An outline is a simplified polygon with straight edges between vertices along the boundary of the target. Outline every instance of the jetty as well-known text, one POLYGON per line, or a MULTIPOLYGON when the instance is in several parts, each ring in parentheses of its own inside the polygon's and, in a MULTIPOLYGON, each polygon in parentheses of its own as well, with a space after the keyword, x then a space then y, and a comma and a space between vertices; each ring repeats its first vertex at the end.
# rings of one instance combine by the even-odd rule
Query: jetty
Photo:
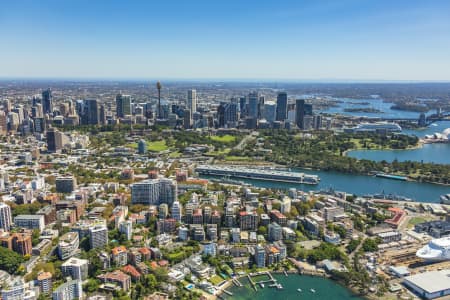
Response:
POLYGON ((232 292, 228 291, 225 289, 221 290, 226 294, 230 296, 234 295, 233 294, 232 292))
POLYGON ((241 282, 235 278, 233 278, 232 281, 236 286, 241 287, 243 286, 241 282))
POLYGON ((264 272, 259 272, 255 273, 247 274, 248 279, 250 282, 253 288, 257 291, 257 289, 256 285, 259 284, 269 284, 269 287, 276 287, 280 286, 277 282, 277 281, 272 275, 269 271, 262 271, 264 272), (257 282, 253 281, 252 277, 258 276, 262 276, 260 275, 265 275, 269 277, 269 279, 267 280, 262 280, 257 282))

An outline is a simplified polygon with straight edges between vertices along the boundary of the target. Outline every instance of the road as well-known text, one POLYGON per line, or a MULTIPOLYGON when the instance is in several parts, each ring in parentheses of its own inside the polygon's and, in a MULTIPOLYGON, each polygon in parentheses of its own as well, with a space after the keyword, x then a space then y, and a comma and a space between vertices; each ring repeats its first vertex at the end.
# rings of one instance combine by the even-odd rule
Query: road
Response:
POLYGON ((248 135, 246 136, 241 140, 239 144, 234 147, 235 150, 243 150, 248 142, 251 140, 255 139, 258 135, 259 133, 255 131, 253 131, 248 135))

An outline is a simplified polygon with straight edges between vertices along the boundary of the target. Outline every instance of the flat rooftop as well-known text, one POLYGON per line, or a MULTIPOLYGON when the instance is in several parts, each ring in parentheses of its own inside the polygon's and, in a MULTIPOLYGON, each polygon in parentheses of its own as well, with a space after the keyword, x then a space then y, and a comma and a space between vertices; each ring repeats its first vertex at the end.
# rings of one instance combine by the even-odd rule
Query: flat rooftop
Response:
POLYGON ((435 293, 441 291, 450 289, 450 269, 446 270, 438 271, 433 271, 414 275, 407 277, 404 279, 406 283, 409 283, 429 293, 435 293))

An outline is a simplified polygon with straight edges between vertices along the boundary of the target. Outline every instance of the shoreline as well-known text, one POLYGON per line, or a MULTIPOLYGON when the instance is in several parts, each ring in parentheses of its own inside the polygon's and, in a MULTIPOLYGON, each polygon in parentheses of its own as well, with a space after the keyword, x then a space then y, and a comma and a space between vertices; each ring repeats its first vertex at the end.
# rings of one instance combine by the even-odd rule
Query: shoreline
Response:
MULTIPOLYGON (((302 274, 297 270, 290 270, 286 272, 290 275, 297 275, 300 277, 304 276, 321 278, 324 279, 329 280, 335 283, 348 290, 355 296, 368 300, 379 299, 376 297, 370 297, 370 295, 364 295, 360 294, 358 290, 354 286, 350 287, 345 285, 338 280, 333 279, 333 277, 325 272, 324 276, 315 274, 302 274)), ((233 286, 232 279, 230 279, 220 287, 219 292, 215 295, 210 295, 213 296, 209 299, 222 299, 221 295, 226 294, 222 291, 228 287, 233 286)), ((277 275, 284 275, 283 271, 268 271, 277 275)), ((239 280, 246 277, 248 275, 243 275, 235 278, 239 280)))

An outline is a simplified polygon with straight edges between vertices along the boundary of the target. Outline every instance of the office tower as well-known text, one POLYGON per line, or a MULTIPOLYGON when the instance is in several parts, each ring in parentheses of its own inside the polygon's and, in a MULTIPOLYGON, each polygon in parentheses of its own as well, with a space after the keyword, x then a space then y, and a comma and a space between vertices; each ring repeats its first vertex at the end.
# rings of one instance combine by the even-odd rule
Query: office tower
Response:
POLYGON ((42 118, 43 116, 43 109, 42 104, 38 103, 36 105, 32 106, 32 111, 31 109, 32 117, 35 118, 42 118))
POLYGON ((266 120, 268 122, 271 124, 276 120, 276 106, 275 102, 269 101, 268 101, 264 103, 263 116, 266 120))
POLYGON ((418 124, 421 127, 425 127, 427 124, 427 120, 426 115, 425 113, 421 113, 419 117, 418 124))
POLYGON ((88 260, 73 257, 61 264, 61 269, 63 276, 69 276, 73 279, 86 280, 88 277, 88 270, 89 260, 88 260))
POLYGON ((139 139, 138 146, 138 153, 141 154, 146 154, 147 150, 147 144, 145 140, 141 139, 140 141, 139 139))
POLYGON ((46 130, 46 122, 45 118, 34 118, 34 131, 40 133, 44 133, 46 130))
POLYGON ((160 82, 158 81, 156 84, 156 85, 158 92, 158 102, 157 113, 157 117, 158 119, 162 119, 161 116, 162 116, 161 107, 161 90, 162 86, 160 82))
POLYGON ((76 179, 74 176, 58 176, 60 177, 56 177, 55 182, 56 188, 56 192, 61 193, 72 193, 77 186, 76 179))
POLYGON ((50 88, 47 88, 49 89, 43 91, 42 94, 42 99, 43 113, 46 114, 51 114, 53 111, 53 105, 52 101, 53 101, 52 93, 50 88))
POLYGON ((49 128, 46 134, 47 146, 47 150, 50 152, 59 152, 62 148, 61 138, 61 134, 57 129, 53 128, 49 128))
POLYGON ((223 128, 224 127, 235 127, 237 126, 238 116, 238 105, 235 103, 224 103, 222 102, 219 106, 217 112, 218 123, 219 127, 223 128))
POLYGON ((303 124, 302 129, 305 130, 312 130, 314 127, 314 117, 311 115, 304 115, 303 120, 303 124))
POLYGON ((248 95, 248 115, 249 117, 257 119, 258 118, 259 110, 259 105, 260 101, 259 96, 257 92, 253 92, 248 95))
POLYGON ((132 222, 130 221, 124 221, 119 224, 119 232, 125 235, 127 240, 131 240, 132 236, 132 222))
POLYGON ((171 211, 171 215, 173 219, 174 219, 178 222, 181 222, 182 212, 182 207, 179 201, 174 201, 172 205, 171 211))
POLYGON ((257 267, 260 268, 264 268, 266 264, 265 265, 266 259, 266 254, 264 246, 258 245, 255 248, 255 262, 257 267))
POLYGON ((288 107, 287 103, 288 101, 286 92, 279 92, 277 96, 277 101, 276 116, 276 120, 279 121, 283 121, 287 119, 287 115, 288 107))
POLYGON ((98 121, 100 125, 106 125, 107 122, 106 117, 107 111, 106 113, 106 108, 104 104, 102 104, 100 105, 99 114, 99 121, 98 121))
POLYGON ((98 125, 99 123, 99 110, 98 103, 96 99, 85 99, 87 100, 83 100, 81 109, 80 118, 81 122, 79 122, 83 125, 98 125))
POLYGON ((125 95, 120 94, 116 95, 116 116, 119 118, 123 118, 127 115, 131 115, 131 96, 129 95, 125 95))
POLYGON ((305 115, 312 116, 312 105, 310 104, 306 104, 304 99, 297 99, 296 102, 296 124, 300 129, 304 129, 304 119, 305 115))
POLYGON ((2 202, 0 202, 0 229, 2 229, 5 231, 10 231, 11 225, 12 223, 11 210, 10 206, 2 202))
POLYGON ((269 241, 277 241, 282 240, 282 227, 278 224, 274 222, 268 225, 268 233, 269 241))
POLYGON ((246 115, 247 114, 247 110, 246 105, 247 107, 246 98, 247 97, 240 97, 239 100, 239 109, 241 116, 242 117, 246 115))
POLYGON ((97 248, 101 248, 105 247, 108 243, 108 230, 106 226, 104 225, 97 225, 89 228, 89 232, 90 248, 92 249, 97 248))
POLYGON ((315 130, 319 130, 321 129, 323 124, 322 120, 322 116, 320 115, 314 115, 313 118, 313 126, 315 130))
POLYGON ((131 186, 131 193, 132 203, 135 204, 158 205, 164 203, 171 205, 177 200, 177 182, 167 178, 159 178, 157 179, 151 179, 143 181, 136 183, 131 186))
POLYGON ((3 135, 7 133, 8 127, 7 117, 5 112, 4 111, 0 111, 0 135, 1 133, 3 135))
POLYGON ((195 89, 191 89, 193 90, 188 90, 187 101, 187 109, 189 109, 192 115, 193 114, 196 112, 197 112, 197 94, 195 89))
POLYGON ((80 280, 70 280, 67 282, 62 284, 55 289, 52 294, 52 299, 55 300, 64 300, 83 299, 82 281, 80 280))
POLYGON ((192 117, 191 110, 189 109, 185 109, 184 112, 184 122, 183 120, 184 129, 190 129, 192 124, 192 117))
POLYGON ((8 113, 8 121, 9 119, 8 125, 8 129, 11 131, 17 131, 18 128, 20 124, 19 115, 15 112, 12 111, 8 113))

